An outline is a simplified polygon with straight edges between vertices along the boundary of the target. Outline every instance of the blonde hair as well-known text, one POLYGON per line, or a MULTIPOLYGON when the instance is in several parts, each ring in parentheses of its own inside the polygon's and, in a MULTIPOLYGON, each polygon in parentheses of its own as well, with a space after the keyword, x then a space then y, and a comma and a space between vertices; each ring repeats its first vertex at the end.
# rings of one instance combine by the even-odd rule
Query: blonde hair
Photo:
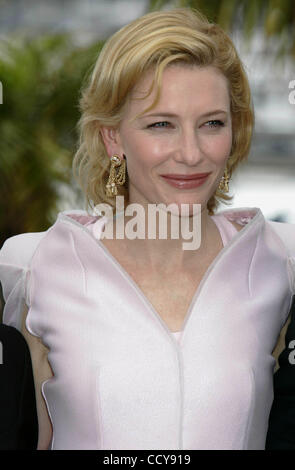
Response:
MULTIPOLYGON (((220 70, 228 80, 230 95, 233 137, 231 154, 226 165, 230 176, 240 162, 246 159, 250 148, 254 118, 249 83, 241 61, 230 38, 218 25, 211 23, 198 11, 186 8, 180 8, 169 11, 162 11, 149 13, 135 20, 118 31, 106 42, 99 55, 86 85, 82 90, 80 102, 81 117, 78 123, 79 137, 79 145, 73 160, 73 173, 80 185, 86 197, 86 209, 91 208, 100 203, 108 203, 115 209, 115 199, 106 197, 105 188, 109 173, 110 160, 105 148, 100 131, 101 126, 117 127, 121 121, 125 103, 134 87, 149 70, 155 68, 154 87, 156 84, 156 98, 152 106, 156 104, 161 88, 161 79, 163 71, 167 65, 177 63, 201 66, 213 66, 220 70)), ((209 215, 213 214, 220 200, 227 201, 232 199, 218 188, 207 203, 209 215)), ((118 186, 118 194, 124 196, 125 208, 128 203, 128 174, 124 186, 118 186)))

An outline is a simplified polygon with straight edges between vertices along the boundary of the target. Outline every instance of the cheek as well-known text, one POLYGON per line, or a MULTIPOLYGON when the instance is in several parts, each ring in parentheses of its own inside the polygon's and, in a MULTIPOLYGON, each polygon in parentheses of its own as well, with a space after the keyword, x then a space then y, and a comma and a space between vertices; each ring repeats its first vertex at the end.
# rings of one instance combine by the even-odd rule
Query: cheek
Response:
POLYGON ((231 150, 232 144, 232 133, 226 133, 228 134, 217 135, 210 139, 204 140, 204 150, 206 154, 211 156, 211 158, 217 161, 224 161, 229 155, 231 150))
POLYGON ((130 167, 151 167, 163 160, 164 156, 167 152, 167 148, 162 141, 151 141, 151 139, 145 138, 138 139, 132 138, 134 139, 130 140, 123 145, 123 150, 129 163, 130 167))

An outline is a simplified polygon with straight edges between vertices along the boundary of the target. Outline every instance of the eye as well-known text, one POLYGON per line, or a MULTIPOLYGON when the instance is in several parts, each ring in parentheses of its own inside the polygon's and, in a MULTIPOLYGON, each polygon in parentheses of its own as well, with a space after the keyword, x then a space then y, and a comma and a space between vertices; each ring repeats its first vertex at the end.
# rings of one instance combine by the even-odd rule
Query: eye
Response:
POLYGON ((164 128, 170 125, 170 123, 166 121, 163 121, 159 122, 153 123, 147 126, 149 128, 164 128))
POLYGON ((212 128, 216 128, 224 126, 224 122, 223 122, 220 120, 212 120, 205 123, 209 126, 208 127, 212 128))

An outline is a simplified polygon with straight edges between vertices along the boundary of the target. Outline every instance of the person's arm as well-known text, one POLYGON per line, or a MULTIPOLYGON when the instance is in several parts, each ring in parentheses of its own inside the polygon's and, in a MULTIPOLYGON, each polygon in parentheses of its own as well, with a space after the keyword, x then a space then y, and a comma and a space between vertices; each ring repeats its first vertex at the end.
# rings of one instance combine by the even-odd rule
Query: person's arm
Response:
POLYGON ((28 311, 27 305, 23 311, 22 322, 22 333, 26 340, 30 351, 32 363, 35 386, 35 390, 37 410, 39 435, 38 436, 38 443, 37 450, 47 450, 50 446, 52 435, 52 428, 45 401, 42 395, 41 389, 42 383, 53 376, 52 371, 47 359, 48 349, 44 346, 39 338, 29 333, 26 327, 25 322, 28 311))
POLYGON ((34 450, 37 448, 38 433, 38 427, 34 385, 31 360, 28 346, 22 334, 14 327, 5 325, 0 323, 0 343, 1 347, 0 368, 0 450, 34 450))
POLYGON ((274 375, 274 399, 270 413, 268 430, 265 449, 268 450, 295 450, 295 297, 294 295, 290 315, 290 320, 285 337, 285 348, 281 353, 278 360, 279 364, 279 368, 274 375))

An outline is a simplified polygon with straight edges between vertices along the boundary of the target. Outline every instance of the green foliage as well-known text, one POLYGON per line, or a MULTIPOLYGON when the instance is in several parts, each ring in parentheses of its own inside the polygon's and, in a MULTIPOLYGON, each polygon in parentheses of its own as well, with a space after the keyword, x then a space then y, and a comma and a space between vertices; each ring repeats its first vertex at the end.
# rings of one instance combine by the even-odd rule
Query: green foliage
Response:
POLYGON ((12 45, 8 40, 0 44, 0 77, 3 87, 3 102, 0 106, 1 117, 0 126, 0 247, 7 237, 24 232, 47 230, 56 217, 57 204, 59 200, 58 187, 60 183, 71 184, 71 165, 77 139, 76 126, 79 116, 78 104, 79 92, 83 79, 90 70, 102 45, 101 41, 83 49, 74 48, 68 35, 56 35, 27 40, 19 40, 12 45))
POLYGON ((266 38, 273 36, 282 41, 282 46, 276 59, 280 59, 282 55, 295 58, 295 4, 294 0, 171 0, 149 0, 149 9, 155 10, 169 7, 173 8, 178 7, 188 7, 197 9, 206 15, 209 19, 221 25, 226 31, 231 32, 236 24, 244 31, 245 39, 249 43, 255 28, 259 26, 263 29, 266 38))

